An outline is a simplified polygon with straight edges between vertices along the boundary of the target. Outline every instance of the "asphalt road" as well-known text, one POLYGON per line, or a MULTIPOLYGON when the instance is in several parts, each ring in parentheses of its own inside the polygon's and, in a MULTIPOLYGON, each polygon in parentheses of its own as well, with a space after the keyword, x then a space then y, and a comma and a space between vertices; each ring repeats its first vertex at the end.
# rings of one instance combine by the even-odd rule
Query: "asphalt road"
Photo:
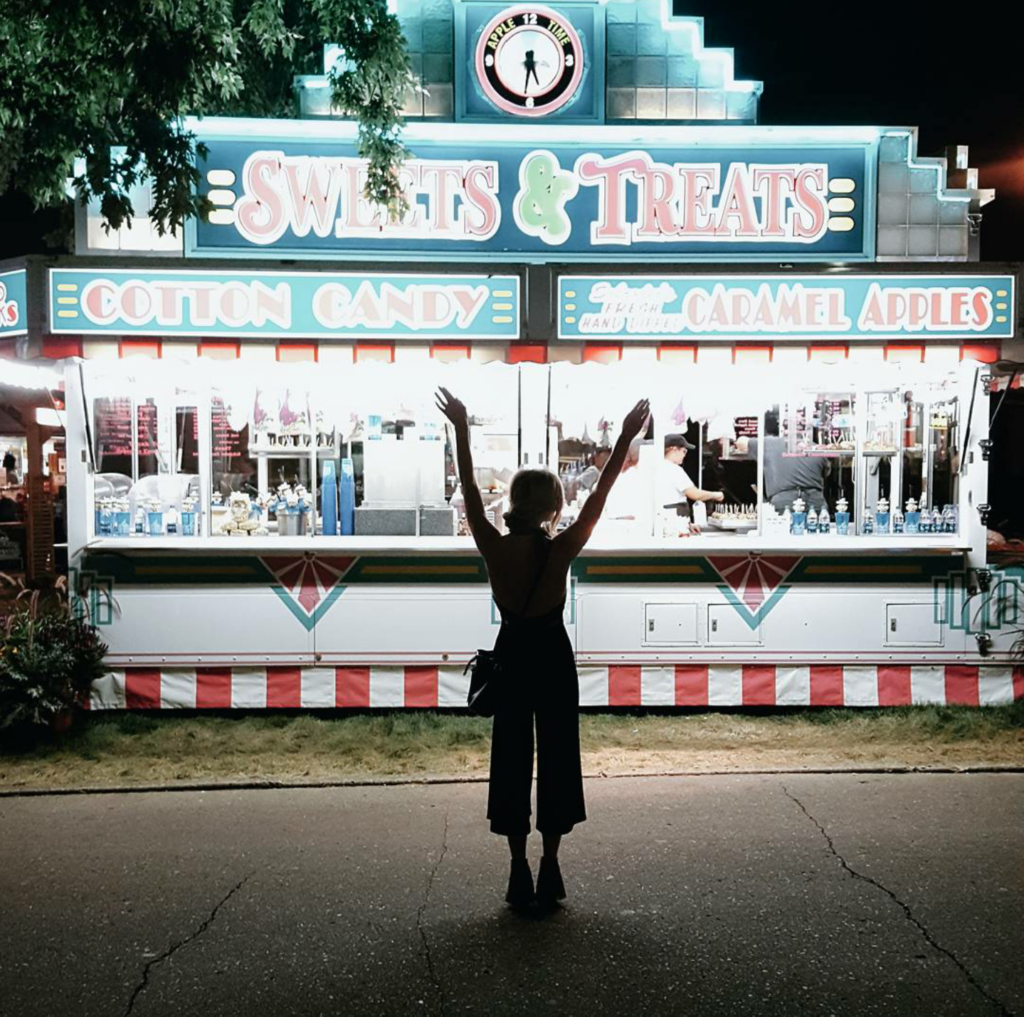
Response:
POLYGON ((503 905, 508 849, 484 824, 485 784, 332 789, 157 793, 0 799, 0 1012, 6 1017, 156 1015, 502 1015, 785 1015, 1024 1015, 1024 775, 807 775, 606 779, 586 782, 590 819, 564 840, 562 861, 569 895, 565 908, 546 918, 516 916, 503 905))

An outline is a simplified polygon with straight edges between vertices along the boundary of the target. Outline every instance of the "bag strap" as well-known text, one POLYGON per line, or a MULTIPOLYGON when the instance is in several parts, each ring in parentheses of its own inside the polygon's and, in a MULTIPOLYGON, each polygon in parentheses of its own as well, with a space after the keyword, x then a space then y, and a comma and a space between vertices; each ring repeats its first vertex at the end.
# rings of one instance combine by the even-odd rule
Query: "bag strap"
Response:
POLYGON ((534 596, 545 573, 550 555, 552 541, 549 539, 545 539, 545 548, 543 556, 543 561, 526 602, 523 607, 521 612, 520 617, 525 617, 534 596))

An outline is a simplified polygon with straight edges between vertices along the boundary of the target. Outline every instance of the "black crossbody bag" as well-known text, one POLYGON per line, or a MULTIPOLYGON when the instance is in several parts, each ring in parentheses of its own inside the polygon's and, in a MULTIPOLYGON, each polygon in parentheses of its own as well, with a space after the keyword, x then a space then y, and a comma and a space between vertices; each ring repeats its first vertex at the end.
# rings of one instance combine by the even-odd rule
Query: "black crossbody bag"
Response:
MULTIPOLYGON (((470 681, 466 704, 471 714, 484 717, 493 717, 503 695, 509 679, 510 665, 506 657, 496 649, 478 649, 477 653, 468 662, 463 673, 470 672, 470 681)), ((526 614, 545 571, 550 551, 549 547, 533 587, 522 610, 522 615, 526 614)))

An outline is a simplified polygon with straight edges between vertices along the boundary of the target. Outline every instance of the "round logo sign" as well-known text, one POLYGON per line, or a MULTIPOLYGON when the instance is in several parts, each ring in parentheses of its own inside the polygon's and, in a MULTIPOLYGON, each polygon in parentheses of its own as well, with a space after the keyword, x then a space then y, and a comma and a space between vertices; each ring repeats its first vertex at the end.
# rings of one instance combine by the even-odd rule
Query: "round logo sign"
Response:
POLYGON ((583 75, 583 48, 577 32, 565 17, 546 7, 529 5, 508 8, 489 22, 484 29, 476 49, 476 74, 485 94, 498 108, 515 115, 537 117, 549 114, 565 105, 577 91, 583 75))

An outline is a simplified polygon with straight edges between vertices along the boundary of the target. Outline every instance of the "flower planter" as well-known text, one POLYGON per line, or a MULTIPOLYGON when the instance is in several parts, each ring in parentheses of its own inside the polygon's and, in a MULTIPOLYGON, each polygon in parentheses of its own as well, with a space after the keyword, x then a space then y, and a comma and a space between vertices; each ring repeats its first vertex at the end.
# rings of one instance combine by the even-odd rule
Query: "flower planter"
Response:
POLYGON ((59 736, 66 734, 73 725, 74 717, 74 711, 69 708, 54 713, 49 719, 49 726, 51 731, 54 735, 59 736))

